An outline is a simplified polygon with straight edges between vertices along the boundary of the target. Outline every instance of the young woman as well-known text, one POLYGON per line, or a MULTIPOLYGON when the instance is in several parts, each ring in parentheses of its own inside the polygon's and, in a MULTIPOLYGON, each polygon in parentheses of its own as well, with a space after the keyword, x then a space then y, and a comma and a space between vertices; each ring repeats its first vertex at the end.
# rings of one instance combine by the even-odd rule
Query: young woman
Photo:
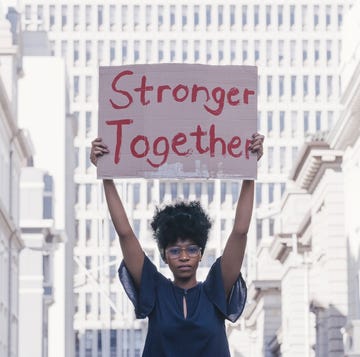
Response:
MULTIPOLYGON (((148 330, 143 353, 147 357, 182 357, 186 356, 203 357, 219 357, 230 356, 229 348, 225 329, 225 319, 235 322, 242 313, 246 299, 246 286, 240 272, 245 251, 247 236, 253 208, 254 182, 250 180, 243 180, 235 214, 234 226, 225 246, 222 256, 218 258, 211 268, 205 281, 198 282, 196 276, 197 269, 203 255, 211 225, 210 219, 198 202, 179 202, 156 210, 151 226, 161 255, 173 274, 173 281, 164 277, 144 253, 130 225, 124 208, 113 181, 105 178, 103 182, 106 199, 111 217, 120 241, 123 257, 119 270, 119 276, 126 292, 134 305, 137 318, 149 318, 148 330)), ((110 151, 99 137, 92 142, 90 158, 95 166, 98 158, 110 151)), ((250 149, 259 159, 262 155, 264 136, 257 133, 253 135, 250 149)))

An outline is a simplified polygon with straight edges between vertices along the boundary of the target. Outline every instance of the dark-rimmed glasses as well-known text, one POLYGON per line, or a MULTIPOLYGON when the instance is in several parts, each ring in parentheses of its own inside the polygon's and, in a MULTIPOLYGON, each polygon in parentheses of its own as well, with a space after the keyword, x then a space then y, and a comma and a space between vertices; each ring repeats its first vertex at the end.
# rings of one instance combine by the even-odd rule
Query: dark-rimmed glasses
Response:
POLYGON ((172 247, 166 249, 167 254, 170 259, 178 259, 181 255, 182 251, 185 251, 188 257, 193 258, 198 257, 201 251, 201 247, 200 247, 196 245, 191 245, 184 247, 180 247, 176 246, 172 247))

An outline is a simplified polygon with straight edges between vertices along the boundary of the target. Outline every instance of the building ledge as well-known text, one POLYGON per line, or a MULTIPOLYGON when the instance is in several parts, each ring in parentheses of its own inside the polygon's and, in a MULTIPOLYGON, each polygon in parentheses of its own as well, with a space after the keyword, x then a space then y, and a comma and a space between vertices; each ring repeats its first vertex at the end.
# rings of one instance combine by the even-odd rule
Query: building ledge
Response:
POLYGON ((341 332, 343 336, 344 348, 344 356, 347 357, 359 357, 360 355, 360 320, 352 320, 348 321, 347 325, 341 329, 341 332))

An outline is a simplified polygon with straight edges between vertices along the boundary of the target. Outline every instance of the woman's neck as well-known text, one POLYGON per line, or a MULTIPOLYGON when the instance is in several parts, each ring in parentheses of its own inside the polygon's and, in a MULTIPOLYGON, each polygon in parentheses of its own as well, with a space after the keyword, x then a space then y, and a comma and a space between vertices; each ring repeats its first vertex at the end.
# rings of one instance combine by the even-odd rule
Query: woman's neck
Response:
POLYGON ((175 278, 173 282, 176 286, 185 290, 187 290, 197 285, 198 283, 195 277, 188 280, 186 279, 177 279, 175 278))

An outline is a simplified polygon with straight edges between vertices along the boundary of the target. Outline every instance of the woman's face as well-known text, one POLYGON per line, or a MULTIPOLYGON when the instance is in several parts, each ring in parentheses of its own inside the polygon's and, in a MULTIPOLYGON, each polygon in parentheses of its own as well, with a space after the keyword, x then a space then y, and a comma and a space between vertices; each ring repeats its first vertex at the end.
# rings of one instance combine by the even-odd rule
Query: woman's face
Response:
POLYGON ((179 239, 173 244, 168 246, 165 250, 165 260, 173 274, 175 280, 187 280, 196 279, 196 273, 198 265, 201 260, 201 248, 193 241, 189 239, 179 239))

